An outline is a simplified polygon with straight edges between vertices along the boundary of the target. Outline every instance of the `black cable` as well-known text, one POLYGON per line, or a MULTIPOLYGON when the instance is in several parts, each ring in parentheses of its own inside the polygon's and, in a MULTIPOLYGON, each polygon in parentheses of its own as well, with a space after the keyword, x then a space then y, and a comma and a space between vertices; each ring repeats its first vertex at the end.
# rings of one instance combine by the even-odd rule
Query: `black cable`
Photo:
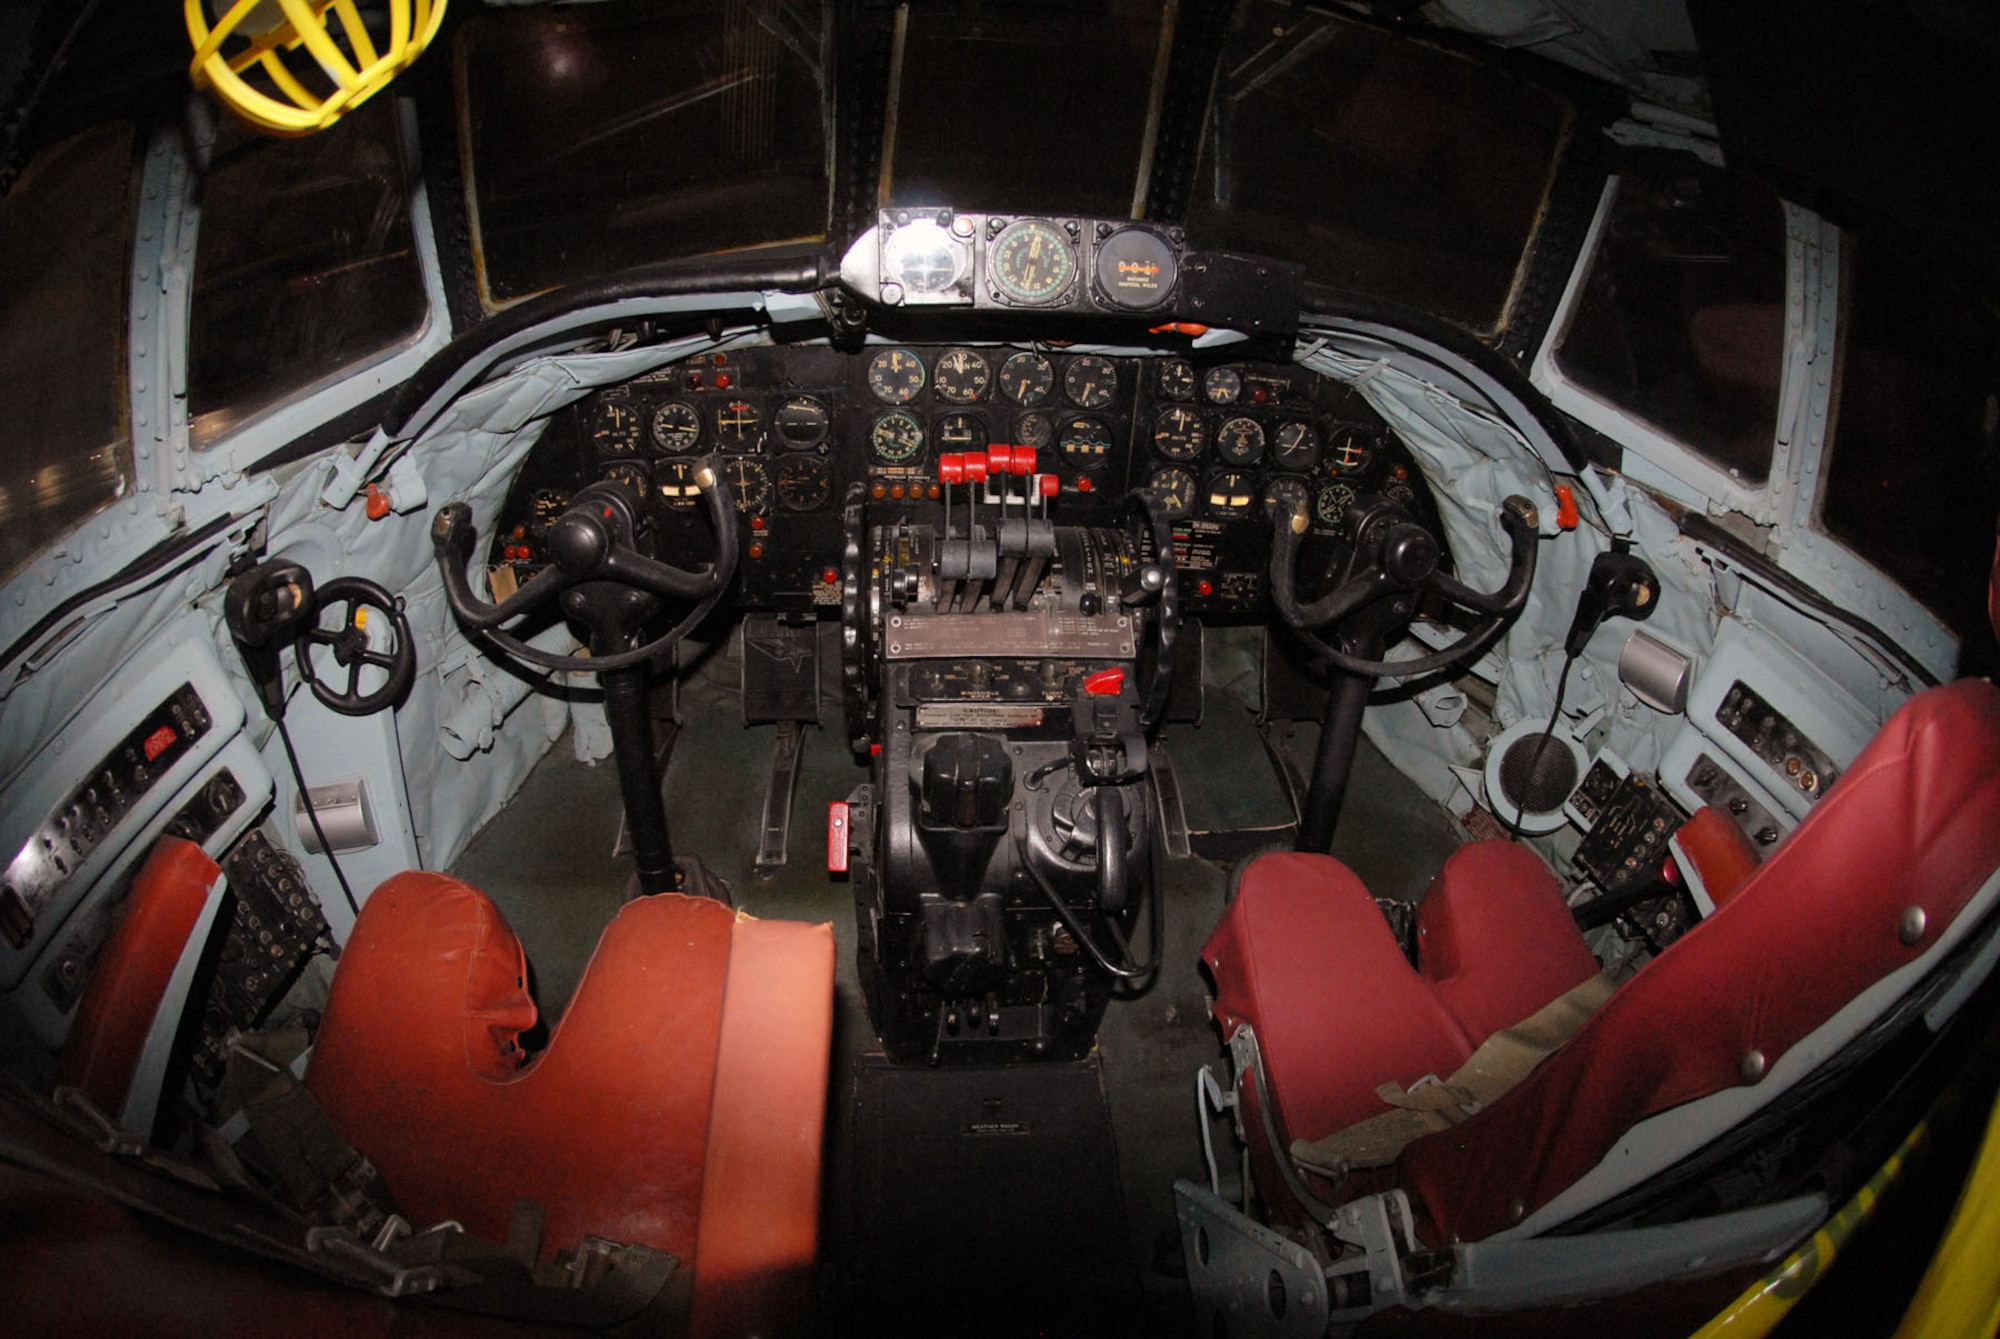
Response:
POLYGON ((332 869, 349 906, 358 920, 360 913, 358 902, 336 858, 332 847, 321 825, 307 787, 297 755, 282 716, 277 716, 275 720, 300 797, 312 828, 321 845, 321 850, 332 869))
MULTIPOLYGON (((1575 654, 1566 654, 1560 671, 1555 697, 1548 724, 1540 736, 1525 772, 1524 789, 1537 774, 1539 764, 1558 722, 1565 697, 1568 677, 1576 658, 1575 654)), ((1513 841, 1520 842, 1522 837, 1519 825, 1525 813, 1525 796, 1515 802, 1515 817, 1510 823, 1502 815, 1502 822, 1507 827, 1513 841)), ((1503 757, 1502 774, 1505 769, 1503 757)))
MULTIPOLYGON (((1149 849, 1148 860, 1151 886, 1148 891, 1148 934, 1150 962, 1134 963, 1127 943, 1124 950, 1128 966, 1120 967, 1109 960, 1081 924, 1076 921, 1061 897, 1043 875, 1028 851, 1022 862, 1037 887, 1063 923, 1099 969, 1117 980, 1134 981, 1147 979, 1156 972, 1162 960, 1163 938, 1162 873, 1149 849)), ((1122 941, 1123 937, 1113 922, 1114 937, 1122 941)))

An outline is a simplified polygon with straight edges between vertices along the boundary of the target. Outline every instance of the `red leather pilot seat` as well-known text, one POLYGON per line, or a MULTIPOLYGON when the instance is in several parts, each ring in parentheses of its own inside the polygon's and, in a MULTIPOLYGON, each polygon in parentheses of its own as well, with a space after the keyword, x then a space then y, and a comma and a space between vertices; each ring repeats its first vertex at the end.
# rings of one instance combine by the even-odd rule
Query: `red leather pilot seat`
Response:
MULTIPOLYGON (((1509 1092, 1457 1125, 1412 1141, 1390 1171, 1350 1179, 1342 1196, 1401 1185, 1428 1240, 1480 1240, 1540 1209, 1602 1163, 1636 1124, 1670 1109, 1760 1079, 1795 1046, 1868 987, 1936 946, 1971 898, 2000 868, 2000 689, 1979 679, 1922 692, 1894 715, 1815 810, 1720 907, 1623 985, 1565 1044, 1509 1092)), ((1429 1072, 1446 1078, 1487 1034, 1521 1020, 1596 970, 1538 859, 1505 843, 1482 842, 1455 852, 1420 907, 1420 967, 1410 968, 1358 879, 1331 857, 1291 854, 1254 861, 1203 954, 1217 983, 1216 1010, 1226 1036, 1245 1023, 1256 1029, 1268 1084, 1277 1150, 1252 1133, 1253 1172, 1278 1217, 1295 1211, 1272 1162, 1296 1139, 1316 1140, 1390 1109, 1374 1091, 1390 1079, 1407 1088, 1429 1072)), ((1262 1094, 1245 1083, 1246 1129, 1258 1129, 1262 1094)))
POLYGON ((451 877, 415 871, 391 878, 370 897, 343 954, 305 1081, 336 1127, 377 1166, 397 1205, 418 1224, 456 1218, 478 1236, 505 1241, 515 1200, 531 1198, 545 1210, 543 1249, 550 1254, 591 1234, 668 1250, 694 1271, 694 1335, 765 1334, 799 1329, 809 1312, 819 1204, 820 1159, 831 1035, 834 953, 830 926, 750 919, 712 901, 668 894, 632 901, 604 932, 585 975, 543 1054, 526 1061, 517 1038, 536 1022, 521 944, 487 896, 451 877))

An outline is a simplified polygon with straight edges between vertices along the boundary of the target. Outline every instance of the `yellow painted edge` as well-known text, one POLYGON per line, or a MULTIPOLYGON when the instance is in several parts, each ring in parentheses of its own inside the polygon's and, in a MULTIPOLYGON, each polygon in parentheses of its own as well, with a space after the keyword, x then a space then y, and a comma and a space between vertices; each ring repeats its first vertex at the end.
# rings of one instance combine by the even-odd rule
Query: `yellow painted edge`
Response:
POLYGON ((1995 1101, 1976 1160, 1936 1252, 1895 1335, 1895 1339, 1965 1339, 1972 1336, 1993 1336, 2000 1327, 2000 1101, 1995 1101))

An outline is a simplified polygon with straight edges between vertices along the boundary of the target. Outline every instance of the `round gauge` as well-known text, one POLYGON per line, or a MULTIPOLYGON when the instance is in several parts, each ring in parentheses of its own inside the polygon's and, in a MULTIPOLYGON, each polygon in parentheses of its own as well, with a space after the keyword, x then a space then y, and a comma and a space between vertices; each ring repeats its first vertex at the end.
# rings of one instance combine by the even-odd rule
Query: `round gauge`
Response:
POLYGON ((700 442, 702 426, 700 416, 692 406, 682 401, 670 401, 660 406, 653 414, 650 429, 653 441, 660 450, 669 454, 680 454, 693 450, 700 442))
POLYGON ((1131 311, 1159 306, 1169 297, 1177 279, 1178 261, 1172 248, 1160 235, 1141 227, 1127 227, 1112 234, 1097 246, 1095 265, 1096 287, 1108 303, 1131 311))
POLYGON ((1205 501, 1210 514, 1227 519, 1247 515, 1260 496, 1251 475, 1233 470, 1209 475, 1205 491, 1205 501))
POLYGON ((909 403, 923 390, 926 377, 923 362, 917 354, 907 348, 892 348, 876 352, 868 363, 866 377, 868 388, 874 397, 885 404, 900 405, 909 403))
POLYGON ((1311 508, 1312 490, 1304 480, 1288 476, 1275 476, 1268 480, 1265 488, 1264 501, 1267 508, 1274 508, 1284 515, 1295 516, 1307 514, 1311 508))
POLYGON ((952 237, 948 230, 931 219, 919 219, 897 229, 888 236, 882 249, 882 278, 902 284, 911 293, 926 295, 942 293, 955 286, 963 275, 966 256, 963 246, 952 237))
POLYGON ((1182 406, 1173 406, 1161 411, 1156 420, 1153 439, 1155 451, 1164 458, 1179 461, 1189 461, 1198 458, 1205 444, 1205 430, 1201 417, 1195 410, 1182 406))
POLYGON ((1109 360, 1095 355, 1085 355, 1072 360, 1065 371, 1063 383, 1065 395, 1077 407, 1087 409, 1101 409, 1112 403, 1117 387, 1117 370, 1109 360))
POLYGON ((727 462, 723 467, 723 477, 732 493, 736 509, 743 512, 761 511, 769 504, 770 480, 763 465, 753 460, 735 459, 727 462))
POLYGON ((1018 415, 1014 428, 1014 443, 1031 447, 1039 451, 1049 445, 1053 438, 1054 432, 1053 424, 1048 415, 1038 412, 1029 412, 1018 415))
POLYGON ((870 448, 875 459, 882 464, 895 465, 907 464, 918 457, 923 447, 924 432, 917 420, 908 413, 896 411, 884 414, 875 421, 870 432, 870 448))
POLYGON ((1331 483, 1320 488, 1314 501, 1314 516, 1319 523, 1328 526, 1338 525, 1355 499, 1356 493, 1352 487, 1343 483, 1331 483))
POLYGON ((600 455, 611 456, 632 454, 638 450, 644 428, 640 412, 629 404, 615 400, 601 403, 592 437, 600 455))
POLYGON ((1405 484, 1397 483, 1389 486, 1384 492, 1386 499, 1401 506, 1409 507, 1415 504, 1415 493, 1405 484))
POLYGON ((635 490, 642 499, 650 493, 650 481, 644 467, 636 463, 626 462, 618 462, 607 467, 603 476, 606 480, 622 484, 635 490))
POLYGON ((831 425, 830 413, 821 402, 809 396, 795 396, 785 401, 774 415, 773 426, 787 449, 804 449, 817 446, 826 439, 831 425))
POLYGON ((1086 470, 1098 467, 1104 464, 1112 446, 1111 430, 1100 420, 1082 415, 1065 420, 1058 442, 1058 448, 1063 459, 1077 469, 1086 470))
POLYGON ((723 451, 754 451, 761 446, 763 435, 763 418, 761 410, 753 403, 743 400, 732 400, 717 410, 716 422, 718 438, 723 451))
POLYGON ((679 509, 692 508, 702 491, 697 479, 698 467, 695 462, 677 459, 659 463, 654 478, 655 494, 670 507, 679 509))
POLYGON ((1241 416, 1226 420, 1218 430, 1216 448, 1218 458, 1228 464, 1246 466, 1257 464, 1264 454, 1266 439, 1263 426, 1253 419, 1241 416))
POLYGON ((534 493, 531 501, 530 518, 530 532, 538 537, 546 533, 549 527, 567 508, 570 502, 570 494, 565 491, 556 489, 541 489, 534 493))
POLYGON ((1327 455, 1329 469, 1336 474, 1356 474, 1365 469, 1373 457, 1374 444, 1367 429, 1344 427, 1335 430, 1330 440, 1327 455))
POLYGON ((779 505, 788 510, 798 512, 813 511, 825 505, 830 495, 831 487, 828 469, 824 461, 812 456, 792 456, 781 460, 776 467, 774 487, 779 505))
POLYGON ((1236 403, 1242 392, 1242 379, 1240 373, 1230 367, 1217 367, 1208 371, 1202 381, 1203 396, 1210 404, 1227 405, 1236 403))
POLYGON ((1005 359, 999 374, 999 393, 1014 404, 1025 407, 1040 405, 1048 400, 1054 381, 1053 365, 1047 357, 1035 352, 1018 352, 1005 359))
POLYGON ((1163 398, 1178 401, 1192 400, 1195 396, 1198 384, 1196 374, 1191 364, 1183 359, 1170 359, 1160 365, 1158 377, 1158 390, 1163 398))
POLYGON ((1320 444, 1317 433, 1310 425, 1291 420, 1278 426, 1272 444, 1272 464, 1285 469, 1308 470, 1317 462, 1320 444))
POLYGON ((1193 509, 1197 488, 1196 480, 1188 471, 1177 467, 1166 467, 1154 472, 1147 486, 1158 495, 1159 510, 1166 518, 1176 520, 1186 517, 1193 509))
POLYGON ((988 257, 988 271, 999 296, 1021 304, 1040 305, 1060 299, 1071 285, 1077 266, 1071 240, 1056 224, 1028 218, 1007 226, 993 242, 988 257))
POLYGON ((985 356, 971 349, 953 349, 942 355, 934 367, 934 383, 936 394, 948 403, 962 405, 974 403, 985 395, 991 383, 991 367, 985 356))
POLYGON ((941 452, 984 451, 989 440, 986 424, 976 414, 954 413, 934 421, 933 430, 936 447, 941 452))

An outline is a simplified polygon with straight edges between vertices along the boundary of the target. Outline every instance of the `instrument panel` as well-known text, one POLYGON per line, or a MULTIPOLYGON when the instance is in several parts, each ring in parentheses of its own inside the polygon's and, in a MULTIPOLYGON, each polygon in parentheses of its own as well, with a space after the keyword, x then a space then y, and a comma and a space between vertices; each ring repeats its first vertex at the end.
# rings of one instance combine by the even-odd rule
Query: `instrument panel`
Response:
POLYGON ((857 484, 871 524, 897 519, 933 521, 945 510, 986 525, 1031 511, 1065 524, 1109 524, 1132 489, 1151 489, 1172 524, 1184 610, 1208 614, 1263 613, 1272 501, 1309 518, 1301 586, 1338 575, 1340 524, 1355 498, 1375 492, 1401 502, 1436 531, 1436 512, 1414 461, 1370 407, 1348 387, 1293 364, 1176 357, 1120 357, 1043 344, 883 344, 848 353, 824 346, 764 347, 704 355, 600 392, 565 411, 524 466, 497 530, 492 561, 524 579, 545 560, 540 542, 575 490, 598 478, 620 478, 644 494, 661 551, 695 562, 711 543, 696 476, 700 459, 714 454, 740 513, 739 603, 794 613, 839 603, 843 501, 857 484), (975 457, 995 465, 966 473, 962 462, 975 457))

